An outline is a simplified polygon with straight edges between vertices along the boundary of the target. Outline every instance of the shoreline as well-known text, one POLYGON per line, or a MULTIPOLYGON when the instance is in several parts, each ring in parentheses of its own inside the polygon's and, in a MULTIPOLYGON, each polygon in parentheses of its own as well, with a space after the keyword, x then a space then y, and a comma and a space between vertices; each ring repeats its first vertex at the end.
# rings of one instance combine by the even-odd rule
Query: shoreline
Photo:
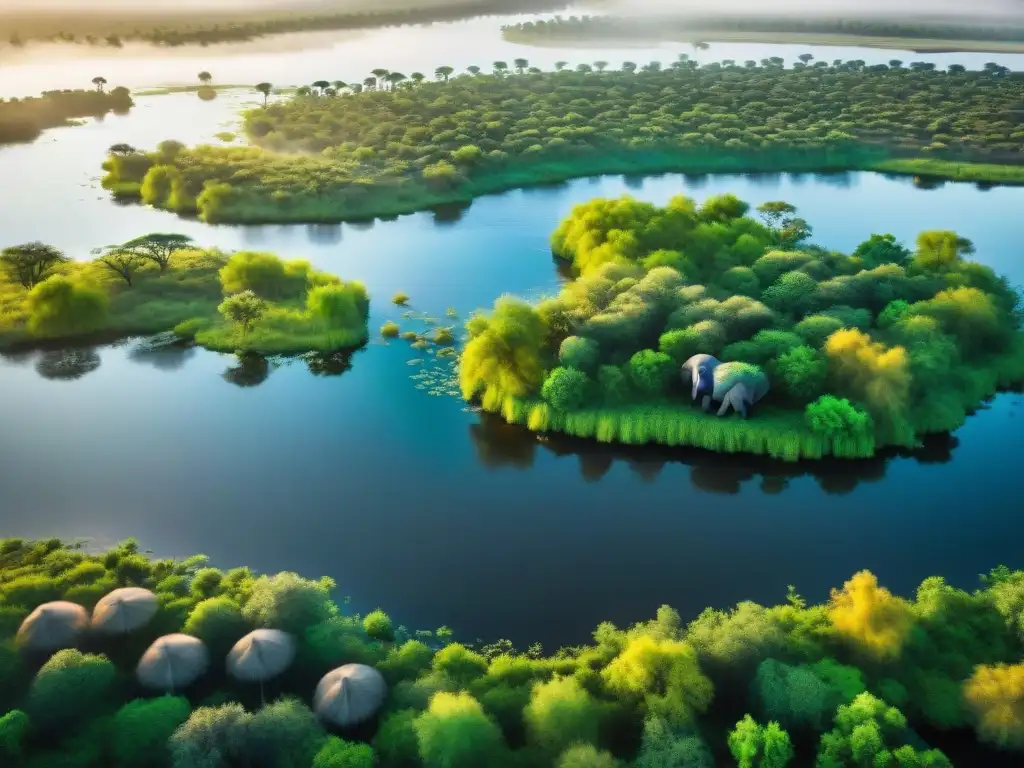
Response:
MULTIPOLYGON (((734 164, 734 156, 717 156, 704 159, 666 155, 651 157, 649 152, 632 155, 605 155, 592 168, 566 167, 571 160, 525 165, 473 180, 459 189, 448 192, 435 192, 422 186, 414 190, 416 197, 382 195, 357 209, 327 214, 303 209, 299 203, 290 210, 267 203, 242 212, 227 205, 211 223, 242 225, 296 224, 335 224, 391 218, 429 211, 448 206, 468 207, 477 198, 568 183, 579 179, 620 175, 654 176, 672 173, 685 175, 774 174, 820 173, 824 174, 873 173, 912 178, 926 184, 932 182, 974 183, 998 186, 1024 186, 1024 166, 1004 164, 950 161, 920 157, 901 158, 889 157, 858 164, 837 162, 833 164, 813 158, 805 165, 784 164, 774 167, 771 162, 744 162, 745 157, 734 164)), ((118 201, 142 203, 137 185, 122 185, 109 191, 118 201)), ((317 197, 309 207, 316 208, 317 197)))

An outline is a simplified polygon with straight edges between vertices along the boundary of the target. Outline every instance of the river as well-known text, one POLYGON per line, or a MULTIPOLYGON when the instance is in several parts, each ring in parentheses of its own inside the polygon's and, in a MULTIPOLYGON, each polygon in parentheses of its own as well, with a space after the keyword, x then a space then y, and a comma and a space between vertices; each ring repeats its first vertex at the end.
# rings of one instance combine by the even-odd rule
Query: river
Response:
MULTIPOLYGON (((661 603, 673 604, 688 619, 708 604, 723 608, 740 600, 781 601, 789 584, 816 601, 858 569, 870 568, 891 588, 907 594, 927 575, 940 574, 965 587, 997 563, 1020 566, 1024 395, 1000 395, 953 435, 934 440, 914 454, 798 466, 694 451, 623 450, 556 438, 545 440, 472 413, 453 397, 417 387, 419 371, 445 371, 437 362, 409 365, 415 355, 404 343, 375 341, 325 370, 298 360, 239 366, 233 357, 197 350, 151 350, 135 340, 90 351, 0 356, 0 535, 87 537, 102 545, 132 535, 161 555, 208 554, 215 565, 331 575, 360 612, 381 606, 409 628, 451 627, 463 639, 508 637, 521 646, 539 640, 549 648, 582 641, 602 619, 624 624, 650 617, 661 603)), ((411 325, 387 299, 398 289, 412 296, 412 309, 443 319, 447 306, 464 316, 505 292, 534 297, 557 290, 559 279, 547 245, 549 233, 573 205, 595 196, 629 194, 659 203, 680 192, 699 198, 729 190, 754 205, 773 199, 790 200, 814 227, 814 241, 847 251, 873 232, 891 232, 908 243, 923 228, 952 228, 975 241, 980 260, 1024 283, 1019 247, 1024 189, 949 184, 928 190, 874 174, 600 178, 482 198, 462 213, 423 213, 370 224, 333 226, 211 227, 147 208, 116 206, 98 186, 98 165, 107 146, 121 140, 148 148, 163 138, 205 142, 230 125, 251 94, 240 90, 206 103, 189 94, 142 97, 131 115, 49 132, 34 144, 0 149, 6 188, 0 219, 3 245, 41 238, 85 259, 91 249, 150 231, 183 231, 207 246, 275 251, 367 284, 373 297, 371 330, 388 318, 411 325)), ((475 22, 429 27, 431 45, 401 65, 427 70, 439 51, 449 52, 475 22)), ((294 55, 281 52, 280 82, 311 78, 294 55)), ((135 84, 134 60, 129 55, 107 79, 135 84)), ((43 83, 55 65, 47 64, 31 75, 43 83)), ((380 42, 400 31, 381 30, 380 42)))

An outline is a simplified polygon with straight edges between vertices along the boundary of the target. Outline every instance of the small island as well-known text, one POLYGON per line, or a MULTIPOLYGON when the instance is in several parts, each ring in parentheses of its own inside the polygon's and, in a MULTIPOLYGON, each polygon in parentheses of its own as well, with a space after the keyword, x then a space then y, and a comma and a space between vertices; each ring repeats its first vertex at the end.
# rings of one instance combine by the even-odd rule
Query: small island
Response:
POLYGON ((914 447, 925 434, 952 431, 997 390, 1024 383, 1024 349, 1020 294, 990 268, 967 259, 974 246, 950 230, 922 232, 912 253, 889 234, 873 234, 848 255, 809 243, 812 227, 785 201, 767 202, 749 216, 749 206, 730 194, 707 199, 700 205, 680 195, 663 208, 629 198, 597 199, 577 207, 552 235, 553 252, 576 274, 557 295, 535 305, 503 296, 489 315, 477 315, 467 323, 469 339, 460 357, 459 378, 464 398, 536 432, 555 431, 606 442, 692 446, 719 452, 765 454, 785 460, 868 457, 884 446, 914 447), (714 412, 703 412, 693 401, 714 402, 714 412))
POLYGON ((127 112, 135 105, 127 88, 117 87, 105 91, 106 78, 96 76, 93 80, 95 90, 65 90, 44 92, 40 97, 0 99, 0 145, 11 143, 28 142, 37 138, 47 129, 74 124, 73 120, 89 117, 100 117, 110 112, 122 114, 127 112))
POLYGON ((34 542, 0 538, 0 763, 11 768, 234 768, 242 765, 275 768, 706 768, 729 765, 783 768, 789 765, 949 768, 956 765, 991 765, 1024 749, 1020 606, 1024 597, 1024 573, 1001 566, 981 576, 981 589, 965 592, 937 576, 925 579, 910 599, 892 593, 868 570, 857 572, 821 604, 810 604, 791 586, 781 602, 767 606, 748 601, 685 618, 666 604, 653 619, 622 628, 605 621, 586 644, 559 649, 517 648, 507 639, 478 644, 455 642, 452 629, 409 631, 381 610, 350 614, 330 578, 314 580, 289 572, 261 576, 244 567, 220 571, 201 555, 181 560, 148 558, 131 539, 100 553, 54 539, 34 542))
POLYGON ((152 233, 98 251, 92 261, 72 261, 58 249, 42 243, 27 243, 0 250, 0 349, 91 342, 166 332, 213 350, 265 354, 331 352, 358 347, 366 341, 369 298, 364 286, 317 270, 304 260, 284 261, 272 254, 255 252, 224 253, 199 247, 187 236, 169 233, 152 233))
POLYGON ((968 51, 991 52, 1024 52, 1024 27, 1017 18, 994 19, 981 16, 977 18, 929 16, 911 17, 872 15, 868 12, 846 18, 820 14, 809 8, 806 13, 721 13, 717 15, 700 14, 681 10, 631 16, 610 15, 557 17, 547 20, 529 21, 503 26, 501 35, 510 42, 542 46, 558 46, 660 42, 665 41, 692 42, 697 48, 706 48, 708 42, 757 42, 783 44, 850 45, 929 52, 968 51))
POLYGON ((782 59, 698 66, 684 54, 667 69, 656 62, 609 71, 607 61, 578 65, 575 71, 540 72, 524 59, 494 62, 492 75, 475 66, 457 77, 452 67, 438 66, 433 83, 423 74, 377 70, 359 83, 319 80, 289 99, 266 104, 272 84, 260 83, 266 106, 245 112, 245 129, 252 146, 186 146, 170 139, 148 153, 121 143, 111 148, 102 185, 116 196, 218 223, 332 222, 412 212, 503 190, 607 173, 682 172, 760 172, 868 170, 994 183, 1024 183, 1019 80, 997 65, 975 72, 954 64, 945 72, 924 64, 867 66, 863 61, 810 62, 810 54, 787 70, 782 59))

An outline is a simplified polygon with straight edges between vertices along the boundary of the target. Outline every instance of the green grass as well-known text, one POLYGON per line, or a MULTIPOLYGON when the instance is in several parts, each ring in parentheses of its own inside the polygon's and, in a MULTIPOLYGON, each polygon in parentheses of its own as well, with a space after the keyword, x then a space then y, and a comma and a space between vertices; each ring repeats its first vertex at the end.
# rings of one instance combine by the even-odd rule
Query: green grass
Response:
POLYGON ((539 400, 506 397, 497 410, 507 422, 523 426, 535 432, 560 432, 576 437, 635 445, 654 443, 669 446, 689 446, 722 453, 752 453, 789 461, 804 459, 819 459, 830 455, 842 458, 865 458, 873 455, 875 446, 873 438, 832 441, 814 433, 804 423, 802 413, 768 407, 755 409, 755 418, 745 420, 735 414, 722 417, 686 405, 665 401, 633 404, 618 408, 602 408, 562 412, 539 400))
POLYGON ((329 352, 356 347, 367 341, 366 323, 360 328, 331 327, 311 314, 305 307, 305 296, 271 304, 267 312, 248 333, 225 321, 217 310, 224 298, 219 273, 227 258, 217 251, 190 250, 174 253, 169 269, 162 273, 156 266, 148 266, 136 274, 131 287, 98 262, 68 262, 57 268, 55 272, 102 287, 109 298, 109 311, 104 326, 90 333, 42 337, 31 334, 28 327, 27 290, 0 273, 0 348, 30 347, 42 344, 100 341, 172 331, 185 338, 193 338, 198 345, 220 351, 239 351, 263 354, 299 354, 309 352, 329 352))
POLYGON ((872 164, 868 170, 905 175, 911 175, 956 181, 989 183, 1011 185, 1024 184, 1024 166, 960 162, 929 158, 907 158, 905 159, 890 159, 872 164))

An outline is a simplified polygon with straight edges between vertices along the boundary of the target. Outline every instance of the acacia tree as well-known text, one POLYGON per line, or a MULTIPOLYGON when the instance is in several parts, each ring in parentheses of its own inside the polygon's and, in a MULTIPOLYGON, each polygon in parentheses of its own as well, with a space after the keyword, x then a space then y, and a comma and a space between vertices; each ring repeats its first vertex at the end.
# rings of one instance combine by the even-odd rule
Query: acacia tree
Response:
POLYGON ((518 74, 523 74, 529 65, 528 59, 522 58, 517 58, 513 60, 513 64, 518 74))
POLYGON ((440 66, 435 69, 435 77, 440 80, 447 82, 452 74, 454 73, 454 67, 446 66, 440 66))
POLYGON ((493 69, 496 75, 503 76, 507 72, 508 68, 508 64, 503 61, 495 61, 493 64, 493 69))
POLYGON ((131 145, 126 143, 117 143, 109 147, 108 152, 113 155, 124 157, 139 153, 137 149, 131 145))
POLYGON ((330 87, 330 82, 325 80, 319 80, 312 83, 312 88, 317 89, 322 95, 328 87, 330 87))
POLYGON ((475 65, 471 65, 467 67, 467 72, 474 76, 479 75, 481 71, 480 67, 475 65))
POLYGON ((140 251, 122 248, 121 246, 111 246, 106 249, 99 249, 100 256, 96 260, 124 279, 130 288, 133 284, 133 280, 136 273, 147 261, 147 257, 140 251))
POLYGON ((271 83, 267 82, 260 82, 253 88, 264 96, 264 108, 266 108, 269 96, 273 87, 271 83))
POLYGON ((33 242, 9 247, 0 252, 0 261, 21 285, 26 289, 30 289, 48 276, 53 267, 60 263, 68 261, 64 253, 55 247, 38 242, 33 242))
POLYGON ((210 72, 206 71, 203 71, 198 74, 198 78, 200 82, 204 85, 208 85, 212 80, 212 76, 210 72))
POLYGON ((100 76, 93 78, 91 82, 94 84, 99 92, 103 92, 104 88, 107 83, 106 79, 100 76))
POLYGON ((162 272, 168 268, 171 256, 174 252, 191 247, 194 242, 192 238, 180 234, 152 233, 131 239, 120 246, 121 249, 139 252, 143 257, 156 263, 162 272))

